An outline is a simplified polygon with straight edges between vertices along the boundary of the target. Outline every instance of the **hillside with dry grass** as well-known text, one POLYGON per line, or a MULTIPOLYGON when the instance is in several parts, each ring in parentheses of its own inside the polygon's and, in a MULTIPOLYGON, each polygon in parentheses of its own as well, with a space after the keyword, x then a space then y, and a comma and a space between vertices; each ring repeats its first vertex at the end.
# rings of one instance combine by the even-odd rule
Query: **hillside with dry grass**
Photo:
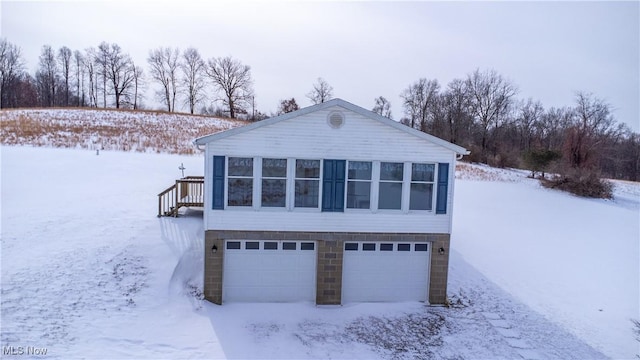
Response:
POLYGON ((193 144, 194 138, 245 125, 247 121, 211 117, 198 115, 181 114, 151 111, 141 111, 101 109, 50 108, 48 109, 20 109, 0 111, 0 143, 4 145, 24 145, 44 147, 53 147, 145 152, 181 154, 193 154, 197 151, 193 144))

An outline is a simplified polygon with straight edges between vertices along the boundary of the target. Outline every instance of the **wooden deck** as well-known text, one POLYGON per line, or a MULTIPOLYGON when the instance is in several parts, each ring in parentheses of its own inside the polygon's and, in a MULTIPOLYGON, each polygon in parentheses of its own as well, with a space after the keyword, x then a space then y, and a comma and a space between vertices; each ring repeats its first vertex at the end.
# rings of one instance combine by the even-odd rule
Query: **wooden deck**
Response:
POLYGON ((176 180, 175 184, 169 187, 159 194, 158 195, 158 217, 165 216, 172 216, 177 217, 179 209, 182 207, 204 207, 204 176, 188 176, 181 179, 176 180))

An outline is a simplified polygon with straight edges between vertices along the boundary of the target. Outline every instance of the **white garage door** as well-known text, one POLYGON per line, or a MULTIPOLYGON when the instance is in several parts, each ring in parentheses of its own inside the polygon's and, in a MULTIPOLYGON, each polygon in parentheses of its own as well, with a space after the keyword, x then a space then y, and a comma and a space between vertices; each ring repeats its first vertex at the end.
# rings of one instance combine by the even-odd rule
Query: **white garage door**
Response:
POLYGON ((304 241, 273 241, 227 240, 225 244, 223 279, 223 301, 252 302, 280 302, 315 301, 316 279, 316 242, 304 241))
POLYGON ((343 303, 358 302, 427 301, 430 255, 430 243, 385 243, 363 242, 345 242, 344 254, 342 298, 343 303))

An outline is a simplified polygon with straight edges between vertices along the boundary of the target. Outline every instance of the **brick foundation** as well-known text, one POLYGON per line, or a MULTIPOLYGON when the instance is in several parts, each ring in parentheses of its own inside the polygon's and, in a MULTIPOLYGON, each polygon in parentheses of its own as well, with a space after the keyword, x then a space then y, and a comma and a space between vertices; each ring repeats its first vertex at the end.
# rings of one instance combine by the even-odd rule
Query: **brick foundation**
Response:
POLYGON ((292 232, 208 230, 205 234, 204 295, 206 299, 216 304, 222 304, 222 284, 223 274, 224 240, 307 240, 316 241, 317 245, 316 305, 341 304, 343 256, 344 241, 401 242, 430 242, 431 259, 430 263, 429 302, 433 304, 445 304, 446 298, 450 236, 449 234, 413 234, 391 233, 363 233, 341 232, 337 233, 317 232, 292 232), (215 255, 211 250, 214 244, 217 248, 215 255), (439 248, 444 248, 444 254, 439 254, 439 248))

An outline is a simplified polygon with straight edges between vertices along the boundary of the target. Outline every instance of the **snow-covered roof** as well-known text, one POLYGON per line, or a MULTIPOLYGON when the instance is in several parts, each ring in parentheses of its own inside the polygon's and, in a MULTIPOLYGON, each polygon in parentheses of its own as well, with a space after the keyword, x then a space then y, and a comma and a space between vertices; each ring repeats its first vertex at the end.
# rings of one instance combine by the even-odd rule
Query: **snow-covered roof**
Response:
POLYGON ((461 155, 467 155, 471 152, 462 147, 426 133, 414 129, 346 101, 338 98, 334 98, 326 102, 307 107, 299 110, 274 117, 245 126, 224 131, 198 138, 193 142, 197 145, 202 145, 214 141, 222 139, 290 119, 318 111, 324 110, 336 106, 338 106, 376 121, 407 133, 427 141, 441 146, 461 155))

